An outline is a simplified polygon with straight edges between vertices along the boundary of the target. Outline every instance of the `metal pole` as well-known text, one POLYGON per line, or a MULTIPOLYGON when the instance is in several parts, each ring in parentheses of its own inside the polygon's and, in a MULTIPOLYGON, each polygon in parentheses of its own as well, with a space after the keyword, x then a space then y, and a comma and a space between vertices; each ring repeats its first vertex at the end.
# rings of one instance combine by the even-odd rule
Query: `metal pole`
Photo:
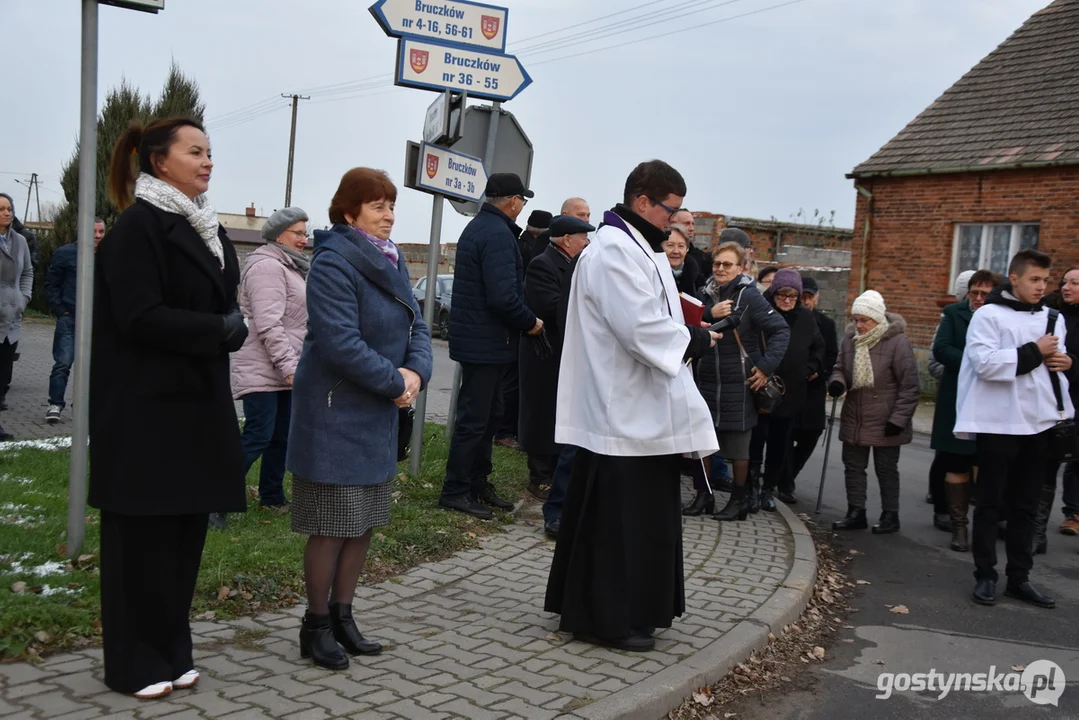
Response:
POLYGON ((29 220, 29 209, 35 181, 36 181, 36 173, 32 173, 31 179, 28 185, 28 194, 25 211, 24 212, 23 221, 25 222, 29 220))
MULTIPOLYGON (((426 294, 424 310, 424 320, 429 329, 433 327, 435 306, 437 295, 437 278, 441 247, 441 232, 444 201, 442 195, 434 194, 433 200, 428 263, 426 294)), ((415 476, 420 473, 422 457, 421 457, 427 401, 428 389, 424 389, 419 395, 416 406, 416 415, 411 444, 410 473, 415 476)))
MULTIPOLYGON (((493 167, 494 156, 496 151, 498 125, 501 113, 501 102, 493 102, 484 157, 484 163, 488 176, 496 171, 493 167)), ((462 369, 459 363, 455 363, 453 383, 446 427, 446 437, 451 439, 454 431, 456 411, 459 393, 462 380, 462 369)), ((462 117, 464 110, 462 106, 462 117)))
POLYGON ((85 534, 87 472, 90 360, 93 300, 94 250, 93 238, 96 203, 97 151, 98 4, 98 0, 82 0, 80 146, 77 226, 78 232, 76 317, 74 367, 73 431, 70 457, 67 544, 67 556, 72 559, 78 557, 85 534))
POLYGON ((293 171, 295 142, 298 104, 299 96, 295 94, 291 96, 292 98, 292 104, 291 127, 287 174, 285 198, 284 207, 291 207, 291 195, 293 171))
POLYGON ((831 414, 828 423, 825 441, 825 451, 816 507, 815 514, 820 514, 823 497, 825 479, 828 468, 828 460, 830 448, 830 442, 834 425, 838 398, 832 398, 831 414))

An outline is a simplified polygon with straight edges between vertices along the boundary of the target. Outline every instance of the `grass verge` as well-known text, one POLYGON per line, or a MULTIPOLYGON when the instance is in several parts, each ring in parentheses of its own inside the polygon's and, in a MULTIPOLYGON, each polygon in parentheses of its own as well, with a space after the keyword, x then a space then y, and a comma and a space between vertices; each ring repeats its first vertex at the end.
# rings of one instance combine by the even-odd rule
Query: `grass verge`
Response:
MULTIPOLYGON (((97 643, 100 635, 98 566, 99 512, 88 509, 86 539, 76 562, 66 561, 66 530, 69 450, 59 441, 0 443, 0 659, 35 658, 48 651, 97 643)), ((290 515, 259 509, 256 492, 259 467, 256 463, 248 477, 249 512, 231 515, 228 531, 209 531, 192 609, 193 618, 222 619, 288 606, 303 599, 302 554, 305 537, 291 532, 290 515)), ((377 582, 423 562, 436 560, 477 545, 478 537, 495 532, 514 520, 509 513, 496 513, 496 522, 485 522, 436 508, 448 450, 443 425, 427 424, 420 475, 408 477, 405 463, 396 482, 390 525, 375 531, 363 582, 377 582)), ((525 455, 496 446, 491 480, 504 498, 520 498, 527 483, 525 455)), ((290 478, 286 476, 286 493, 290 491, 290 478)))

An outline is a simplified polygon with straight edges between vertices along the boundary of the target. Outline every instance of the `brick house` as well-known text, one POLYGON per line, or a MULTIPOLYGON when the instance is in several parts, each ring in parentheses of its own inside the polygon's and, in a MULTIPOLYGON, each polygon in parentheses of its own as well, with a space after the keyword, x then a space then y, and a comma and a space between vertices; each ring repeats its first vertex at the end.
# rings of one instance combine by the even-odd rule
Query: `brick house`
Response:
POLYGON ((1053 256, 1056 278, 1070 265, 1079 265, 1079 0, 1056 0, 1037 13, 886 144, 847 176, 854 180, 857 198, 848 303, 868 287, 882 292, 890 309, 906 317, 909 336, 923 358, 939 318, 939 309, 954 300, 949 294, 953 279, 964 270, 987 268, 1004 273, 1011 256, 1021 248, 1035 247, 1053 256))

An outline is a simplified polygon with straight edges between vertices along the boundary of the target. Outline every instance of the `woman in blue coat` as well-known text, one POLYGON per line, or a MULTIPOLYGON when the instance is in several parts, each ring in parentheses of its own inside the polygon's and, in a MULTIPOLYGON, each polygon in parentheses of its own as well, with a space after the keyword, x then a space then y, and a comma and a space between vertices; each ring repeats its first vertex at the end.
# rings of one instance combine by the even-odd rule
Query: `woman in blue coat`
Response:
POLYGON ((315 251, 307 282, 308 331, 294 380, 292 418, 286 466, 293 474, 292 529, 309 536, 303 560, 308 607, 300 633, 301 655, 333 670, 348 667, 348 655, 365 655, 381 653, 381 645, 364 639, 353 620, 351 604, 366 558, 373 528, 388 525, 393 479, 396 474, 399 409, 410 406, 430 377, 433 362, 429 333, 412 293, 405 260, 389 237, 393 226, 396 189, 385 172, 357 167, 344 175, 328 212, 333 228, 315 232, 315 251))

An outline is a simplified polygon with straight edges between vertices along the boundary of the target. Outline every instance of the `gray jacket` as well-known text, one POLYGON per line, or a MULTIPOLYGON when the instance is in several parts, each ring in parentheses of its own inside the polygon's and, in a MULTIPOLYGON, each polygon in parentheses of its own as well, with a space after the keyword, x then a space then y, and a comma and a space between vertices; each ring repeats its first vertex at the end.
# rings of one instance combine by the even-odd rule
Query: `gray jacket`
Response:
POLYGON ((8 247, 5 251, 0 244, 0 338, 5 338, 14 344, 20 340, 23 313, 31 298, 33 286, 33 268, 29 249, 25 237, 11 228, 8 233, 8 247))

